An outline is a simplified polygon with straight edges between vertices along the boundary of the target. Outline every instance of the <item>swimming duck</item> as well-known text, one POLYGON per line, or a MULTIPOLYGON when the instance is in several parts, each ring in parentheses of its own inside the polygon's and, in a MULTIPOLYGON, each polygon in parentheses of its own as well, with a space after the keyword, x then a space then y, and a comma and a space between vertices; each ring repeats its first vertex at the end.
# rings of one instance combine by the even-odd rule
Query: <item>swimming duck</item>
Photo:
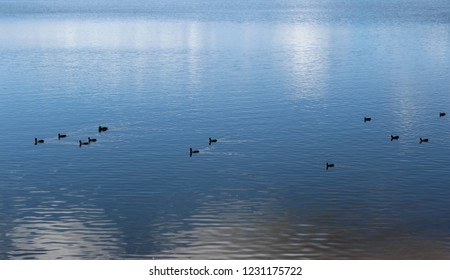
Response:
POLYGON ((420 143, 424 142, 428 142, 430 140, 427 138, 420 138, 420 143))
POLYGON ((82 145, 87 145, 90 143, 88 142, 84 142, 80 140, 79 143, 80 148, 82 145))
POLYGON ((391 141, 394 140, 399 140, 399 136, 397 135, 390 135, 391 139, 391 141))
POLYGON ((443 117, 447 114, 444 112, 440 112, 439 115, 441 117, 443 117))
POLYGON ((107 128, 109 127, 105 127, 99 126, 98 129, 99 132, 103 132, 109 129, 107 128))
POLYGON ((62 134, 58 133, 58 139, 65 138, 68 136, 66 134, 62 134))
POLYGON ((92 142, 96 142, 97 140, 98 139, 88 137, 88 141, 89 143, 92 142))
POLYGON ((364 117, 364 122, 366 122, 371 121, 371 117, 364 117))
POLYGON ((193 150, 191 147, 190 150, 190 156, 192 156, 192 154, 197 153, 199 153, 199 150, 193 150))
POLYGON ((330 168, 334 167, 334 163, 328 163, 327 161, 326 166, 326 170, 328 170, 330 168))
POLYGON ((211 145, 211 143, 216 142, 217 142, 217 139, 215 139, 209 138, 209 145, 211 145))
POLYGON ((43 139, 39 139, 35 138, 35 145, 37 145, 39 143, 44 143, 44 140, 43 139))

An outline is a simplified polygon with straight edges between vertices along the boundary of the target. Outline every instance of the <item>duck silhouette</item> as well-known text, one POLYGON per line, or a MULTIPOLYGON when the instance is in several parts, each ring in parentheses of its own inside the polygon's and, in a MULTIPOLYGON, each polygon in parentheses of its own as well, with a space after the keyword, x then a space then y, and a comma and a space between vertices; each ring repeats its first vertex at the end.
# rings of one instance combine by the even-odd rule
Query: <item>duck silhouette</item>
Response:
POLYGON ((98 129, 99 132, 104 132, 108 130, 108 127, 105 127, 99 126, 98 129))
POLYGON ((446 116, 446 113, 445 112, 441 112, 440 111, 439 116, 442 117, 446 116))
POLYGON ((327 161, 326 165, 326 169, 327 171, 330 167, 331 168, 335 166, 334 163, 328 163, 327 161))
POLYGON ((35 145, 37 145, 39 143, 44 143, 44 140, 43 139, 39 139, 35 138, 35 145))
POLYGON ((66 134, 62 134, 58 133, 58 139, 65 138, 68 136, 66 134))
POLYGON ((397 135, 390 135, 391 139, 391 141, 395 140, 399 140, 399 136, 397 135))
POLYGON ((96 142, 97 140, 98 139, 88 137, 88 141, 89 143, 92 142, 96 142))
POLYGON ((371 121, 371 117, 364 117, 364 122, 366 122, 371 121))
POLYGON ((209 145, 211 145, 211 143, 217 142, 217 139, 215 139, 209 138, 209 145))
POLYGON ((193 150, 191 147, 190 150, 190 156, 191 158, 192 154, 197 153, 199 153, 199 150, 193 150))
POLYGON ((429 142, 429 139, 427 138, 420 138, 420 144, 423 142, 429 142))
POLYGON ((89 142, 84 142, 80 140, 79 143, 79 145, 80 147, 84 145, 89 145, 89 142))

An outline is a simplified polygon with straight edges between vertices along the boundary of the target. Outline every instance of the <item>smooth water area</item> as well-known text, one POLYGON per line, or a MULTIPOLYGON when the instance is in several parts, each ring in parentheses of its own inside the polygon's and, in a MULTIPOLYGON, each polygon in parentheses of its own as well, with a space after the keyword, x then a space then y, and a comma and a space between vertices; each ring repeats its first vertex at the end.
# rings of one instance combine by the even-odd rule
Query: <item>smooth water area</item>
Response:
POLYGON ((450 259, 450 2, 437 0, 391 1, 236 1, 193 0, 186 1, 1 1, 0 11, 0 259, 408 259, 450 259), (88 136, 98 140, 80 148, 78 140, 87 141, 88 136), (98 133, 98 125, 110 127, 106 132, 98 133), (189 147, 200 151, 190 158, 189 147), (35 146, 34 137, 46 141, 35 146), (219 139, 209 146, 208 137, 219 139), (57 133, 69 135, 58 140, 57 133), (401 136, 392 142, 389 135, 401 136), (430 140, 420 144, 420 137, 430 140), (326 162, 336 165, 326 169, 326 162))

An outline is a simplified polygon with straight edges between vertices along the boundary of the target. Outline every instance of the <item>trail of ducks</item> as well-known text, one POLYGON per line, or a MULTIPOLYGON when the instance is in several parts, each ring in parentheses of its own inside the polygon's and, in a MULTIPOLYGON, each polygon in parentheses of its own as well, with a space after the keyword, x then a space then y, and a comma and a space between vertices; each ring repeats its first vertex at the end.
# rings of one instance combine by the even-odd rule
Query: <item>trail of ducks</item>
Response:
MULTIPOLYGON (((95 138, 88 137, 88 141, 78 140, 79 147, 86 146, 93 142, 97 142, 97 139, 95 138)), ((191 146, 189 149, 189 157, 191 157, 195 154, 199 154, 201 150, 193 149, 191 146)), ((107 131, 108 127, 99 125, 97 129, 99 133, 103 133, 107 131)), ((335 167, 335 163, 326 162, 325 169, 328 170, 335 167)), ((43 139, 34 138, 34 145, 42 144, 46 141, 43 139)), ((71 135, 58 133, 57 136, 58 140, 61 140, 63 138, 67 138, 71 135)), ((394 135, 390 134, 390 140, 392 141, 401 139, 399 135, 394 135)), ((218 139, 213 138, 209 137, 208 142, 209 146, 210 144, 219 142, 218 139)), ((420 137, 419 142, 420 144, 429 142, 429 138, 420 137)), ((373 117, 367 116, 366 115, 363 119, 364 123, 371 122, 373 117)), ((445 117, 447 113, 443 112, 439 112, 439 118, 445 117)))
MULTIPOLYGON (((326 161, 325 168, 327 170, 328 170, 335 167, 335 163, 327 162, 326 161)), ((197 154, 201 152, 199 150, 195 150, 191 148, 189 148, 189 156, 191 157, 194 155, 192 154, 197 154)), ((392 135, 391 133, 390 138, 391 141, 397 140, 401 139, 399 135, 392 135)), ((364 123, 370 122, 372 121, 372 117, 368 116, 365 116, 363 119, 364 123)), ((420 144, 429 142, 429 139, 420 137, 419 140, 419 142, 420 144)), ((217 142, 217 139, 209 138, 208 143, 209 141, 209 144, 217 142)), ((446 114, 445 112, 440 112, 439 115, 440 119, 441 118, 447 115, 446 114)))
MULTIPOLYGON (((97 142, 97 139, 95 138, 88 137, 88 141, 78 140, 78 143, 80 147, 88 145, 92 142, 97 142)), ((57 139, 59 140, 63 139, 68 138, 71 136, 68 134, 57 133, 57 139)), ((34 144, 36 145, 45 143, 45 141, 46 140, 42 139, 35 138, 34 144)), ((98 129, 99 134, 108 130, 108 127, 103 126, 99 126, 98 129)))

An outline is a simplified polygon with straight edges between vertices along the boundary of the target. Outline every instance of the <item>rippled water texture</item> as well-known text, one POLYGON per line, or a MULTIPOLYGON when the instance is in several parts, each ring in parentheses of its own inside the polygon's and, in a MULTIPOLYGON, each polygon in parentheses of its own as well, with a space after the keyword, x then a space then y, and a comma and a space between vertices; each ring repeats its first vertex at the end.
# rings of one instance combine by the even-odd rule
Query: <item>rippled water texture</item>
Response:
POLYGON ((450 62, 450 5, 448 1, 352 1, 130 1, 0 1, 0 259, 418 259, 450 259, 450 62), (79 147, 79 141, 90 137, 98 141, 79 147), (34 137, 46 142, 34 146, 34 137), (190 157, 189 147, 200 151, 190 157), (110 128, 99 134, 99 125, 110 128), (400 139, 391 141, 390 135, 399 135, 400 139), (219 140, 209 145, 209 136, 219 140), (57 133, 69 135, 58 140, 57 133), (420 137, 430 140, 419 144, 420 137), (335 163, 327 171, 326 163, 335 163))

